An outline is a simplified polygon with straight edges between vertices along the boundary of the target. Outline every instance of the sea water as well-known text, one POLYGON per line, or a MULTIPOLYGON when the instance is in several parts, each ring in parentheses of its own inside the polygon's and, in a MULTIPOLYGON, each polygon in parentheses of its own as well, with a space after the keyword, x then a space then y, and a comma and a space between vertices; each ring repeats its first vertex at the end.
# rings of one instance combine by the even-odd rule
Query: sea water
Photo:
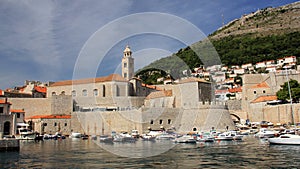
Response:
POLYGON ((0 152, 0 168, 230 168, 296 168, 300 166, 300 146, 276 145, 270 145, 264 140, 260 140, 253 137, 247 137, 242 141, 225 141, 210 143, 184 144, 176 144, 171 141, 160 141, 152 142, 139 140, 134 143, 122 143, 106 144, 91 140, 73 139, 68 138, 63 140, 47 140, 39 142, 29 141, 21 141, 21 148, 19 152, 0 152))

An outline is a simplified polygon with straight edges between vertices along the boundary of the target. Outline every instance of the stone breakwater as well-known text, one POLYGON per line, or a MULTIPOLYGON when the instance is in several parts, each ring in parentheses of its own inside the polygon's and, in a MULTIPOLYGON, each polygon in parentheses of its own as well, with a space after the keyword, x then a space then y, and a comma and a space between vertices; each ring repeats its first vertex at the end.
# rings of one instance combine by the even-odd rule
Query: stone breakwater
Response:
POLYGON ((19 151, 20 149, 20 144, 19 140, 13 139, 3 139, 1 140, 0 138, 0 151, 19 151))

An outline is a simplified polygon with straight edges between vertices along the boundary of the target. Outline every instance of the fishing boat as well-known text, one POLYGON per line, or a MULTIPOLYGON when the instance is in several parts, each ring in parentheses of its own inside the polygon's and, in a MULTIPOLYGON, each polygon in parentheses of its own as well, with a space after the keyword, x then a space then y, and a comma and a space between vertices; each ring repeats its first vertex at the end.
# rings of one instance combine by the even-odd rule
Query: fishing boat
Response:
POLYGON ((274 135, 278 135, 278 132, 267 128, 261 128, 258 133, 255 134, 256 137, 263 138, 270 138, 276 136, 274 135))
POLYGON ((70 137, 73 138, 81 138, 82 136, 82 134, 77 132, 72 132, 70 137))
POLYGON ((274 138, 269 138, 269 140, 268 140, 270 144, 288 145, 300 145, 300 136, 298 135, 289 134, 285 134, 278 137, 274 138))
POLYGON ((105 143, 113 143, 113 138, 108 136, 109 135, 100 135, 100 139, 99 137, 100 142, 105 143))

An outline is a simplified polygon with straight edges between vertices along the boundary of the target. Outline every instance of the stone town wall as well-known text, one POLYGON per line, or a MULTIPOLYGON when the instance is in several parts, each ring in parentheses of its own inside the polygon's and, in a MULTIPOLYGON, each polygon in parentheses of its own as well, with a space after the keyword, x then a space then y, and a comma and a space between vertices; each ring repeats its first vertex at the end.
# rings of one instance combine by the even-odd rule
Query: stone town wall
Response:
POLYGON ((111 131, 122 132, 126 131, 129 132, 134 129, 138 130, 140 134, 147 131, 149 127, 152 129, 159 129, 162 127, 166 129, 169 128, 175 128, 177 132, 187 132, 195 130, 200 131, 207 131, 213 128, 219 130, 225 130, 227 125, 230 129, 234 129, 234 125, 228 110, 224 106, 218 105, 205 105, 200 108, 190 109, 166 108, 144 108, 140 110, 120 111, 115 111, 105 112, 101 111, 87 112, 72 112, 71 130, 81 132, 88 134, 111 134, 111 131))
POLYGON ((25 118, 30 117, 36 115, 50 115, 51 113, 51 100, 48 98, 8 98, 8 100, 11 104, 12 102, 11 109, 24 109, 25 113, 25 118))
POLYGON ((72 96, 62 95, 58 96, 54 96, 48 99, 51 101, 51 114, 58 115, 70 115, 73 110, 73 103, 72 96))
POLYGON ((295 123, 300 122, 300 104, 293 104, 292 108, 291 110, 291 104, 277 105, 265 105, 265 103, 258 103, 254 104, 251 104, 251 113, 248 114, 250 121, 256 122, 265 121, 269 121, 273 123, 278 123, 285 124, 292 123, 292 110, 293 108, 293 115, 294 121, 295 123))
POLYGON ((241 101, 242 100, 227 100, 226 103, 228 107, 229 110, 242 110, 241 101))

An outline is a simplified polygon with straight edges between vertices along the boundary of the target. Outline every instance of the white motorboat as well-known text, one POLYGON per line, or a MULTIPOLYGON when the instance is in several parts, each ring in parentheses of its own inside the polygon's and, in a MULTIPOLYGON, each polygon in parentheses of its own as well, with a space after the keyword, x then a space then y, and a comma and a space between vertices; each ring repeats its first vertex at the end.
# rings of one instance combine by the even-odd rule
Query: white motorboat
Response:
POLYGON ((37 133, 36 133, 29 129, 29 125, 25 123, 21 123, 23 124, 18 124, 17 128, 18 132, 16 136, 15 137, 16 139, 23 140, 33 140, 37 137, 37 133))
POLYGON ((141 136, 140 134, 140 138, 144 141, 155 141, 156 137, 157 136, 154 136, 146 134, 142 134, 141 136))
POLYGON ((232 141, 234 139, 233 136, 232 137, 230 132, 223 132, 225 133, 220 133, 215 139, 215 140, 220 141, 232 141))
POLYGON ((285 134, 278 137, 274 138, 269 138, 269 140, 268 140, 270 144, 288 145, 300 145, 300 136, 298 135, 289 134, 285 134))
POLYGON ((99 137, 100 142, 105 143, 113 143, 113 138, 108 136, 109 135, 100 135, 100 139, 99 137))
POLYGON ((175 143, 196 143, 196 139, 192 136, 190 135, 184 135, 180 137, 179 137, 174 140, 175 143))
POLYGON ((273 137, 278 134, 278 132, 267 128, 261 128, 258 133, 255 134, 256 137, 263 138, 269 138, 273 137))
POLYGON ((201 134, 197 137, 197 141, 202 142, 214 142, 215 140, 214 136, 209 132, 206 132, 201 134))
POLYGON ((81 138, 82 136, 82 134, 77 132, 72 132, 70 137, 73 138, 81 138))
POLYGON ((172 135, 167 133, 163 133, 156 136, 157 141, 158 140, 173 140, 175 137, 172 135))

